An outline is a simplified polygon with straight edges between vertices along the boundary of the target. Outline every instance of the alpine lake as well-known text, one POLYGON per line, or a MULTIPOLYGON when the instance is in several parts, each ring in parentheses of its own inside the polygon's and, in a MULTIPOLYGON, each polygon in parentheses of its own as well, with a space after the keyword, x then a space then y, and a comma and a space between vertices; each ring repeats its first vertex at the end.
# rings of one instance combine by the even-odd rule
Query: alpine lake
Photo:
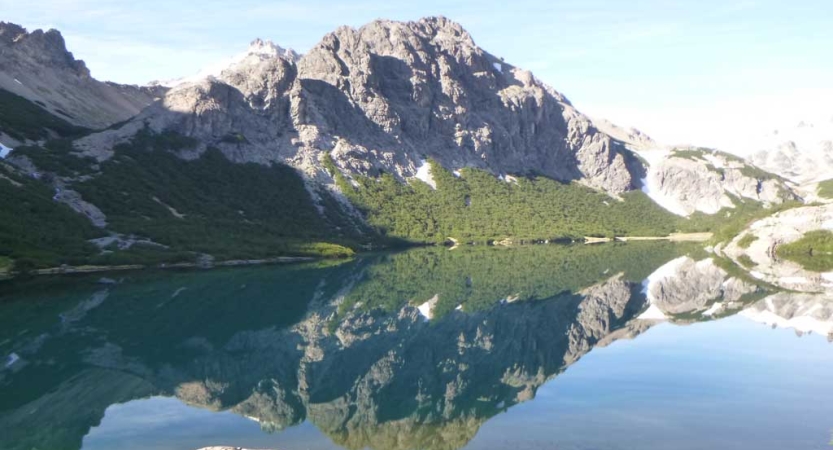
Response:
POLYGON ((781 290, 692 245, 662 242, 633 242, 625 244, 434 248, 364 255, 349 260, 197 271, 147 271, 10 280, 0 283, 0 450, 193 450, 209 446, 232 446, 250 449, 589 449, 830 449, 833 429, 833 301, 824 294, 811 295, 781 290))

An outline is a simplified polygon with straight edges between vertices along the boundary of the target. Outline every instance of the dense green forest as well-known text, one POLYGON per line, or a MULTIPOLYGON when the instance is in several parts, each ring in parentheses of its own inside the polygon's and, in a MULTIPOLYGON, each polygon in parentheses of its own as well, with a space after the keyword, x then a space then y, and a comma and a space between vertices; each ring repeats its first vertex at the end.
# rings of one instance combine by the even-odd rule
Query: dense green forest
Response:
POLYGON ((392 175, 384 174, 377 178, 355 177, 356 187, 328 163, 329 168, 335 175, 340 188, 381 234, 417 241, 443 242, 449 237, 464 241, 485 241, 509 238, 528 240, 576 239, 585 236, 664 236, 674 232, 710 231, 716 234, 715 238, 722 240, 733 237, 752 220, 798 204, 789 203, 768 209, 756 202, 734 199, 736 206, 713 215, 698 213, 688 218, 681 218, 663 209, 639 190, 627 193, 619 200, 576 183, 566 184, 544 177, 519 178, 512 182, 505 182, 484 171, 473 169, 462 169, 459 177, 432 161, 431 166, 437 190, 418 180, 407 183, 398 182, 392 175))
POLYGON ((196 260, 198 253, 209 254, 218 259, 250 259, 280 256, 347 256, 372 239, 372 232, 346 213, 336 199, 326 190, 318 190, 318 205, 295 169, 279 164, 271 166, 231 163, 217 149, 210 149, 200 158, 190 161, 179 158, 170 152, 196 145, 191 139, 171 133, 154 134, 144 129, 130 142, 116 147, 114 157, 98 166, 94 160, 77 156, 68 140, 51 140, 40 146, 23 146, 14 150, 14 154, 29 157, 43 173, 39 179, 22 175, 7 163, 0 166, 0 258, 14 260, 17 270, 68 265, 155 264, 196 260), (57 176, 78 180, 71 184, 88 201, 99 207, 107 215, 108 230, 96 229, 85 217, 54 201, 51 180, 57 176), (114 246, 101 251, 87 240, 107 236, 110 231, 147 238, 162 245, 135 245, 125 251, 114 246))
POLYGON ((93 227, 88 219, 76 213, 66 206, 53 201, 54 189, 39 180, 21 176, 6 163, 0 162, 0 259, 15 260, 27 267, 82 263, 96 254, 96 248, 86 240, 105 235, 102 231, 93 227))
POLYGON ((101 164, 101 174, 74 186, 86 200, 98 206, 107 216, 111 228, 122 233, 144 236, 169 247, 210 254, 221 259, 254 258, 281 255, 344 255, 352 253, 346 246, 358 244, 363 237, 329 193, 322 190, 318 192, 322 202, 323 220, 301 177, 293 168, 277 163, 269 167, 252 163, 236 164, 230 162, 217 149, 209 149, 198 159, 187 161, 176 156, 170 151, 197 145, 185 137, 170 135, 155 135, 146 130, 138 134, 131 143, 116 146, 114 157, 101 164))
POLYGON ((590 236, 637 235, 666 235, 678 229, 678 218, 657 205, 641 192, 625 193, 621 202, 605 194, 577 184, 564 184, 545 177, 518 178, 516 182, 506 182, 483 170, 463 169, 459 178, 432 160, 432 173, 437 186, 436 191, 418 179, 406 184, 398 182, 392 175, 384 174, 380 178, 355 177, 359 187, 354 187, 343 176, 337 175, 339 186, 380 233, 417 241, 423 240, 441 242, 450 237, 466 241, 481 241, 506 238, 541 240, 590 236))
MULTIPOLYGON (((40 144, 19 146, 12 154, 29 158, 42 174, 38 179, 22 175, 10 165, 0 166, 0 190, 3 194, 0 229, 0 263, 6 268, 12 260, 20 268, 50 267, 65 264, 157 264, 163 262, 194 261, 198 254, 209 254, 218 259, 247 259, 290 255, 343 256, 370 245, 400 243, 440 243, 451 237, 468 243, 496 240, 572 240, 587 236, 662 236, 674 232, 713 231, 718 241, 731 238, 752 220, 773 213, 754 202, 735 199, 737 207, 711 216, 700 214, 681 219, 658 206, 640 191, 630 192, 617 199, 576 183, 564 184, 545 177, 519 177, 508 182, 482 170, 462 169, 459 177, 431 161, 436 190, 421 181, 402 182, 390 174, 346 180, 328 159, 324 162, 349 200, 363 213, 369 226, 345 211, 344 206, 326 189, 307 186, 296 170, 284 165, 235 164, 227 160, 219 150, 210 148, 194 161, 177 158, 176 151, 197 148, 198 141, 172 132, 153 133, 148 129, 141 130, 131 141, 114 147, 114 157, 102 163, 79 155, 73 150, 72 139, 89 132, 14 94, 0 90, 0 130, 17 139, 39 140, 40 144), (83 216, 52 200, 56 176, 66 182, 107 215, 107 230, 94 228, 83 216), (126 251, 113 246, 102 251, 87 241, 113 233, 149 238, 160 245, 136 245, 126 251)), ((680 153, 684 157, 699 157, 702 149, 680 153)), ((243 136, 229 136, 230 140, 240 141, 243 136)))

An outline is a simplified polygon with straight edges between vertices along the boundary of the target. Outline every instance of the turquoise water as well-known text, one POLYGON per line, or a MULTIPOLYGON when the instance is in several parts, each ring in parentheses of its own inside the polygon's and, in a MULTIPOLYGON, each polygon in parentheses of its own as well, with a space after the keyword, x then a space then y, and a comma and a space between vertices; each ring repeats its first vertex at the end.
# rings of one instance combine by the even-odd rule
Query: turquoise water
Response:
MULTIPOLYGON (((0 449, 195 449, 215 444, 268 449, 705 449, 829 449, 833 427, 833 346, 827 336, 800 331, 807 320, 791 316, 796 328, 771 328, 750 310, 792 315, 809 299, 788 297, 785 307, 771 296, 784 295, 744 278, 744 295, 706 298, 683 312, 680 307, 703 293, 676 279, 659 287, 664 299, 656 300, 644 280, 667 262, 687 254, 695 262, 708 258, 690 247, 650 243, 607 246, 433 249, 370 256, 348 262, 211 271, 121 274, 114 284, 102 284, 97 277, 43 279, 0 285, 0 358, 7 357, 0 373, 0 449), (652 303, 674 312, 661 321, 639 319, 652 303), (730 305, 717 315, 702 314, 717 302, 730 305)), ((701 276, 724 276, 710 284, 724 286, 744 276, 727 267, 701 276)))

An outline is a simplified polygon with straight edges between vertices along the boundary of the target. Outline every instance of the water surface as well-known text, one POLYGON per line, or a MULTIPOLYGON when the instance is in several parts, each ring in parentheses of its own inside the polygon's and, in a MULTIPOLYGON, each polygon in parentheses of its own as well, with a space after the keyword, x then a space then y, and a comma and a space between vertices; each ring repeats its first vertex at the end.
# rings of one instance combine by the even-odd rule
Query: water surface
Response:
POLYGON ((824 331, 832 329, 833 303, 824 295, 801 295, 761 284, 737 268, 687 246, 663 243, 630 243, 626 245, 432 249, 369 256, 347 262, 195 272, 125 274, 113 284, 100 284, 97 277, 43 279, 0 285, 0 358, 7 357, 0 372, 0 449, 195 449, 210 445, 284 449, 635 449, 816 449, 829 448, 833 426, 833 347, 824 331))

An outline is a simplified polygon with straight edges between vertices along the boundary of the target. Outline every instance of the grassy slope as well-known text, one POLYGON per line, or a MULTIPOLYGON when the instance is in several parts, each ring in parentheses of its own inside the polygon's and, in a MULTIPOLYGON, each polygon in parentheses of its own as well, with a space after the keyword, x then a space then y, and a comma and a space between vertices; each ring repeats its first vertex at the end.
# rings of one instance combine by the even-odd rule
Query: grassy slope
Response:
POLYGON ((820 182, 818 188, 818 195, 824 198, 833 199, 833 179, 820 182))
POLYGON ((833 232, 826 230, 817 230, 806 233, 799 241, 779 246, 777 250, 778 256, 798 263, 809 270, 821 272, 825 272, 833 270, 833 232))

